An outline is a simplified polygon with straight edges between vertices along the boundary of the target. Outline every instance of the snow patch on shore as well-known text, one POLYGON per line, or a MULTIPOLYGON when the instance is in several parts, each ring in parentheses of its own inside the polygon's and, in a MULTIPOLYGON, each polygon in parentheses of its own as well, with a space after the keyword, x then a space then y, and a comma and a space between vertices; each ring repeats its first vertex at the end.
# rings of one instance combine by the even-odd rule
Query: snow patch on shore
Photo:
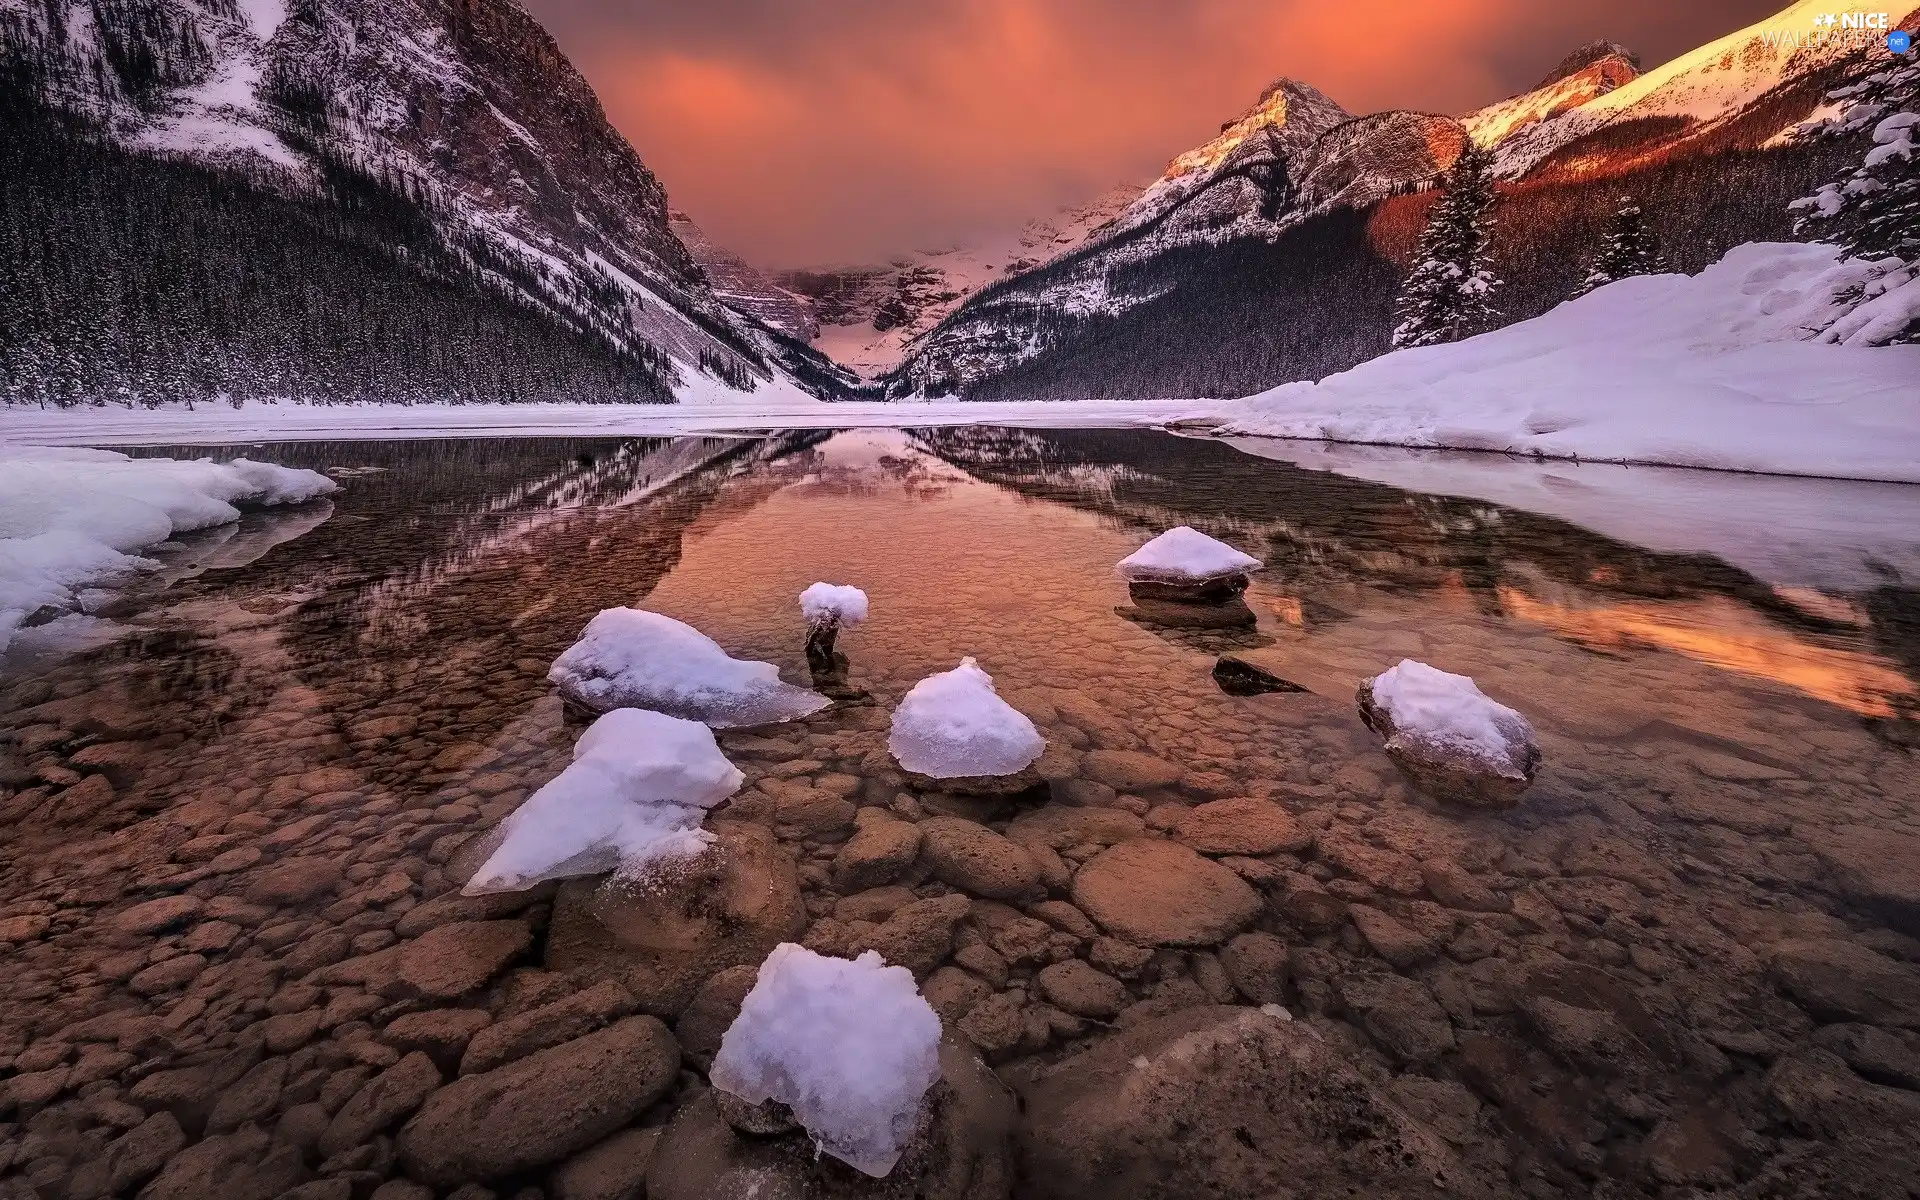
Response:
POLYGON ((1621 279, 1536 317, 1461 342, 1396 351, 1320 381, 1292 383, 1190 415, 1218 422, 1220 433, 1418 447, 1489 450, 1542 456, 1920 483, 1920 346, 1868 347, 1817 342, 1843 311, 1838 294, 1876 279, 1885 265, 1837 258, 1835 247, 1817 244, 1753 243, 1739 246, 1697 276, 1670 274, 1621 279))
POLYGON ((237 459, 220 465, 209 460, 135 459, 110 451, 42 448, 0 444, 0 653, 5 650, 16 630, 37 614, 78 611, 84 591, 112 586, 158 564, 135 553, 180 534, 224 525, 241 519, 241 507, 299 503, 336 492, 339 485, 317 472, 237 459))

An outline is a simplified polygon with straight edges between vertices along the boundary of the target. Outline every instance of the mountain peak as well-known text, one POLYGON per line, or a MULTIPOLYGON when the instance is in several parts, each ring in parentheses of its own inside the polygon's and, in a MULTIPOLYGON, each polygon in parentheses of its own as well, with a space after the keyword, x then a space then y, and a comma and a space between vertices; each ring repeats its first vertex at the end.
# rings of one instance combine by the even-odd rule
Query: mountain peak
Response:
POLYGON ((1619 59, 1632 70, 1626 76, 1630 79, 1642 69, 1639 56, 1633 51, 1615 42, 1604 40, 1596 40, 1583 45, 1566 56, 1560 63, 1529 90, 1537 91, 1578 74, 1607 59, 1619 59))
POLYGON ((1283 76, 1265 87, 1256 102, 1236 119, 1222 125, 1218 135, 1201 146, 1177 156, 1167 167, 1162 179, 1175 179, 1216 168, 1246 140, 1263 129, 1293 135, 1286 140, 1303 146, 1315 136, 1353 115, 1312 85, 1283 76))

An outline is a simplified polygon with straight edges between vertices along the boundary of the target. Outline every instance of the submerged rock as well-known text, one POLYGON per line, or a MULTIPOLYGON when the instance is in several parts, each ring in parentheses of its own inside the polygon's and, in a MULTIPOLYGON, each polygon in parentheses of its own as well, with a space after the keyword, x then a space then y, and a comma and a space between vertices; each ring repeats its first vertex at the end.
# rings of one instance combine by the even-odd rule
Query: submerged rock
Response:
POLYGON ((1308 693, 1309 689, 1285 679, 1241 658, 1231 655, 1223 655, 1217 661, 1211 674, 1221 691, 1233 696, 1248 696, 1277 693, 1308 693))
POLYGON ((1471 807, 1500 809, 1513 807, 1535 778, 1541 757, 1530 725, 1521 714, 1483 695, 1471 678, 1446 672, 1407 658, 1390 670, 1362 684, 1358 693, 1359 714, 1367 725, 1386 739, 1385 752, 1416 787, 1438 799, 1471 807))
POLYGON ((1261 910, 1260 896, 1232 870, 1170 841, 1141 839, 1121 843, 1093 858, 1073 877, 1072 902, 1105 931, 1136 945, 1205 946, 1223 942, 1249 924, 1261 910))
POLYGON ((783 1135, 743 1135, 723 1117, 713 1091, 681 1107, 658 1144, 647 1168, 645 1195, 651 1200, 736 1200, 750 1195, 758 1200, 1007 1200, 1013 1182, 1010 1141, 1017 1114, 1013 1098, 975 1053, 947 1037, 938 1046, 939 1077, 921 1107, 915 1132, 890 1172, 876 1179, 816 1150, 812 1137, 802 1130, 783 1135))
POLYGON ((1019 1147, 1024 1195, 1037 1200, 1177 1200, 1192 1197, 1364 1196, 1392 1200, 1507 1196, 1510 1191, 1473 1173, 1438 1136, 1373 1089, 1343 1055, 1304 1023, 1250 1008, 1203 1006, 1143 1023, 1060 1065, 1023 1089, 1024 1113, 1019 1147))
POLYGON ((587 980, 612 979, 623 985, 648 1013, 677 1017, 707 978, 729 967, 760 963, 776 945, 799 938, 807 923, 795 863, 763 826, 723 823, 716 828, 717 845, 668 876, 635 885, 601 888, 593 878, 563 883, 555 899, 547 945, 547 967, 587 980))
POLYGON ((716 643, 692 627, 661 614, 630 608, 609 608, 592 619, 575 644, 555 660, 547 676, 569 703, 595 713, 621 708, 647 709, 721 728, 749 727, 793 720, 825 708, 830 701, 818 693, 782 682, 773 663, 733 659, 716 643))

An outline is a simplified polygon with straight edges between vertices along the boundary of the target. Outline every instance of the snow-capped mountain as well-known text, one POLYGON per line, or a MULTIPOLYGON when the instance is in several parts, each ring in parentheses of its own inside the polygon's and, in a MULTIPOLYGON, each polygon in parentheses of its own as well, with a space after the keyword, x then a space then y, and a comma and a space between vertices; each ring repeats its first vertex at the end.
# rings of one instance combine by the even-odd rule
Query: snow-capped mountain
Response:
MULTIPOLYGON (((1886 12, 1885 0, 1802 0, 1771 17, 1716 40, 1534 123, 1493 138, 1498 173, 1511 179, 1523 176, 1566 148, 1609 129, 1628 136, 1583 155, 1569 155, 1556 165, 1569 174, 1607 166, 1607 157, 1619 155, 1620 140, 1636 144, 1641 153, 1707 143, 1750 114, 1766 124, 1762 132, 1771 137, 1782 137, 1805 118, 1805 111, 1786 120, 1765 111, 1762 102, 1802 83, 1801 92, 1818 93, 1817 81, 1847 61, 1863 59, 1882 35, 1864 28, 1851 31, 1826 23, 1845 15, 1886 12)), ((1914 11, 1890 14, 1894 25, 1910 22, 1914 11)))
POLYGON ((1629 49, 1612 42, 1598 41, 1576 50, 1532 89, 1468 114, 1461 121, 1478 143, 1491 146, 1508 141, 1517 131, 1591 102, 1639 76, 1639 59, 1629 49))
POLYGON ((1603 217, 1624 193, 1642 194, 1676 265, 1697 271, 1739 242, 1788 236, 1787 202, 1824 176, 1830 155, 1792 140, 1791 132, 1820 109, 1825 89, 1870 52, 1871 37, 1832 34, 1815 18, 1881 10, 1875 2, 1809 0, 1642 74, 1630 50, 1604 41, 1579 48, 1530 90, 1458 118, 1403 110, 1356 117, 1307 84, 1281 79, 1215 138, 1174 158, 1160 179, 1078 249, 970 299, 920 339, 886 382, 891 395, 958 393, 980 398, 1234 394, 1343 369, 1385 350, 1391 300, 1435 183, 1469 136, 1494 150, 1503 197, 1495 227, 1495 252, 1510 276, 1502 314, 1509 320, 1533 315, 1566 298, 1603 217))
POLYGON ((870 378, 897 367, 912 343, 980 290, 1043 265, 1068 252, 1108 225, 1142 193, 1138 186, 1118 185, 1088 202, 1030 222, 1017 231, 956 246, 906 255, 887 264, 814 268, 783 273, 776 289, 805 296, 820 327, 813 344, 828 356, 870 378))
POLYGON ((255 186, 304 201, 333 197, 347 177, 414 204, 439 233, 445 254, 433 271, 451 271, 511 305, 625 355, 653 362, 669 390, 680 391, 703 373, 736 388, 793 384, 775 359, 802 352, 725 305, 671 227, 665 190, 608 122, 596 96, 542 27, 513 0, 140 0, 0 0, 0 54, 46 105, 98 124, 124 151, 232 173, 255 186))

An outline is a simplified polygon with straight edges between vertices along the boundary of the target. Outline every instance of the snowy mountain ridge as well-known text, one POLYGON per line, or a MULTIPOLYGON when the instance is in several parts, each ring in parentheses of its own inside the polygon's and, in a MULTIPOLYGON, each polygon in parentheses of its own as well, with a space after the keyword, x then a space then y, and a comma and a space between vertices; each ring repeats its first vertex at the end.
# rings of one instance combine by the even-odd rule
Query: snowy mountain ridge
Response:
POLYGON ((782 374, 776 337, 720 303, 670 226, 664 189, 607 120, 595 94, 536 21, 511 0, 150 0, 133 10, 95 0, 0 0, 0 50, 28 64, 48 103, 95 118, 129 149, 233 170, 267 186, 301 194, 324 190, 335 173, 347 170, 419 196, 451 246, 494 292, 627 351, 658 354, 682 385, 705 369, 744 387, 782 374))
MULTIPOLYGON (((1086 203, 1068 206, 1010 233, 902 256, 885 265, 818 267, 782 273, 769 287, 805 297, 820 328, 813 345, 834 360, 870 378, 896 367, 914 342, 982 288, 1034 269, 1079 246, 1114 220, 1142 192, 1138 185, 1117 185, 1086 203)), ((754 307, 767 302, 764 289, 745 301, 754 307)), ((697 258, 712 272, 714 264, 689 242, 697 258)))
POLYGON ((1495 152, 1494 175, 1512 182, 1544 175, 1580 186, 1665 151, 1702 155, 1726 146, 1782 146, 1800 123, 1819 111, 1826 79, 1866 52, 1867 40, 1820 35, 1816 15, 1880 11, 1872 0, 1801 0, 1780 13, 1643 73, 1630 52, 1612 43, 1594 43, 1575 51, 1533 89, 1458 118, 1400 110, 1355 117, 1308 84, 1279 80, 1215 138, 1174 158, 1161 178, 1096 235, 1052 263, 976 294, 917 342, 887 385, 892 396, 952 394, 1019 370, 1047 356, 1092 313, 1114 316, 1203 283, 1190 280, 1174 262, 1250 240, 1278 244, 1290 230, 1339 210, 1368 211, 1385 199, 1432 186, 1470 136, 1495 152))

